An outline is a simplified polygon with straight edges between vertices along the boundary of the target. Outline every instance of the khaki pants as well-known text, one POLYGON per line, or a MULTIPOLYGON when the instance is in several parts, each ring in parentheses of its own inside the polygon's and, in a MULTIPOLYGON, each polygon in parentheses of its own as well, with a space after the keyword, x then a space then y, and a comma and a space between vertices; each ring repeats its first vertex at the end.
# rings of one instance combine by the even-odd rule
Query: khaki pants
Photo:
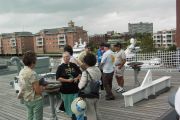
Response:
POLYGON ((87 117, 87 120, 97 120, 98 119, 97 116, 97 103, 98 99, 96 98, 92 99, 86 98, 85 101, 86 101, 87 109, 85 113, 87 117))

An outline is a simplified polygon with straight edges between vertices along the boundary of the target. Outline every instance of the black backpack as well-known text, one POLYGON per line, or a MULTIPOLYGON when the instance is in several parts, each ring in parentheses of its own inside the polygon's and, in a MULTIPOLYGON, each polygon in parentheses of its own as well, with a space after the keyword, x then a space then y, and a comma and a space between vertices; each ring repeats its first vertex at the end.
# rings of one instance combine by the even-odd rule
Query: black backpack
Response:
POLYGON ((87 78, 87 82, 85 86, 81 89, 79 93, 79 97, 86 98, 99 98, 99 92, 100 84, 100 80, 93 80, 91 76, 87 70, 86 69, 87 78), (88 80, 88 75, 90 78, 90 80, 88 80))

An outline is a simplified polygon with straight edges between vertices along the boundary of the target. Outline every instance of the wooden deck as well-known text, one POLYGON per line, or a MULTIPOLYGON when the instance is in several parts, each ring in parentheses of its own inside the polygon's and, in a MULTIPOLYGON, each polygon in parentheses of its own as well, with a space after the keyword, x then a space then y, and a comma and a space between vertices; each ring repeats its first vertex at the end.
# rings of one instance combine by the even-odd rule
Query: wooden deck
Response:
MULTIPOLYGON (((105 94, 103 90, 99 101, 98 110, 98 115, 101 119, 102 120, 132 120, 130 119, 137 120, 159 120, 161 116, 162 116, 167 113, 170 109, 171 108, 168 103, 168 95, 172 92, 176 90, 180 84, 180 73, 176 72, 160 72, 155 71, 151 73, 153 74, 153 80, 162 76, 167 75, 172 76, 172 84, 171 82, 172 87, 171 87, 170 91, 161 94, 154 99, 150 99, 141 101, 135 104, 134 103, 134 107, 129 107, 125 108, 124 105, 124 99, 122 95, 114 92, 116 99, 111 101, 107 101, 103 98, 105 94)), ((14 78, 15 74, 11 74, 9 75, 1 75, 0 78, 0 120, 25 120, 26 118, 26 113, 25 106, 19 102, 19 101, 16 97, 16 95, 14 89, 10 86, 9 82, 14 78)), ((131 89, 134 84, 134 78, 133 71, 130 70, 125 72, 125 86, 126 90, 127 90, 131 89)), ((50 120, 50 108, 51 107, 48 106, 44 107, 44 119, 42 120, 50 120)), ((58 119, 61 120, 68 120, 71 118, 69 118, 63 113, 57 113, 58 115, 58 119)), ((141 71, 138 77, 140 81, 142 81, 146 73, 146 71, 141 71)), ((116 84, 115 80, 112 84, 116 84)))

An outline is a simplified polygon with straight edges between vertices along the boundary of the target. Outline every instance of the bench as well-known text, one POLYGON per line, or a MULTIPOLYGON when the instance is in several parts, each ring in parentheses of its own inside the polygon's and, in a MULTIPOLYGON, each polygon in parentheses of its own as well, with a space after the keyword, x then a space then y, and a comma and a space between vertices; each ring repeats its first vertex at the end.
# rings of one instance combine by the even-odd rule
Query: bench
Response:
POLYGON ((170 87, 170 82, 171 84, 170 80, 171 76, 164 76, 158 79, 152 81, 152 74, 150 70, 149 69, 142 83, 140 87, 135 88, 123 93, 122 95, 124 96, 125 106, 125 107, 132 106, 133 106, 133 104, 144 99, 149 99, 147 98, 151 95, 154 95, 159 91, 164 89, 168 87, 170 87))

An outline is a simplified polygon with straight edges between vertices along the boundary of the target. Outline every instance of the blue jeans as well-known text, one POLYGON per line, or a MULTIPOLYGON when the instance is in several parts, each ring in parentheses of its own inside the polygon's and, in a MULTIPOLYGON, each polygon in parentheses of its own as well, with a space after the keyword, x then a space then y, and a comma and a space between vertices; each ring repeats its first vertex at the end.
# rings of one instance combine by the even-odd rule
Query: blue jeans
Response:
POLYGON ((29 101, 31 102, 25 101, 25 104, 27 108, 28 118, 28 120, 43 120, 43 99, 39 99, 41 100, 29 101))

